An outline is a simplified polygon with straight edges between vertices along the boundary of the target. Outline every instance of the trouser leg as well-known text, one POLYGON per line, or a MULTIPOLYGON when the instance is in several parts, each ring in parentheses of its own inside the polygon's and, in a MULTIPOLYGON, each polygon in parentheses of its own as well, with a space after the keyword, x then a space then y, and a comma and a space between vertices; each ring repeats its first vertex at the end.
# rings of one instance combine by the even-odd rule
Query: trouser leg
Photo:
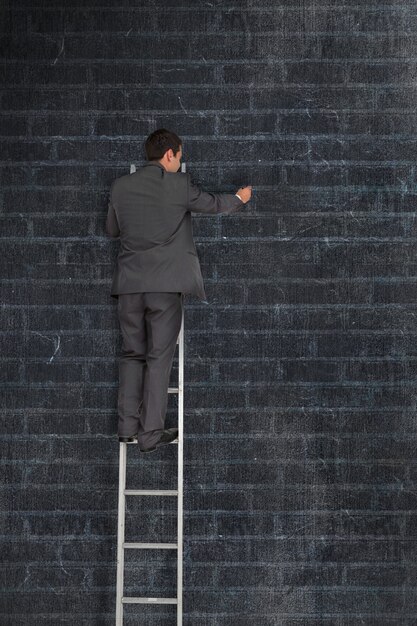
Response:
POLYGON ((119 365, 118 416, 118 436, 130 436, 138 433, 139 420, 143 396, 143 381, 146 364, 146 350, 147 346, 146 335, 145 314, 144 293, 134 293, 118 295, 118 313, 122 339, 122 344, 119 365))
POLYGON ((177 340, 181 325, 183 300, 182 293, 144 293, 145 303, 145 316, 147 347, 146 356, 146 367, 144 371, 143 388, 143 401, 138 438, 141 447, 151 447, 157 442, 164 427, 167 407, 169 379, 177 340))

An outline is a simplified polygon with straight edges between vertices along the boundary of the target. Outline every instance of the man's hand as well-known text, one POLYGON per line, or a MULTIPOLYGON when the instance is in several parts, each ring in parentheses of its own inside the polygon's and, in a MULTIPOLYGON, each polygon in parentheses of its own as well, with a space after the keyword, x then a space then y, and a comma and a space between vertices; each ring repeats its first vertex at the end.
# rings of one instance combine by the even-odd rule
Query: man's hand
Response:
POLYGON ((250 200, 252 191, 252 186, 246 186, 248 187, 240 188, 236 193, 236 195, 238 195, 243 203, 247 203, 250 200))

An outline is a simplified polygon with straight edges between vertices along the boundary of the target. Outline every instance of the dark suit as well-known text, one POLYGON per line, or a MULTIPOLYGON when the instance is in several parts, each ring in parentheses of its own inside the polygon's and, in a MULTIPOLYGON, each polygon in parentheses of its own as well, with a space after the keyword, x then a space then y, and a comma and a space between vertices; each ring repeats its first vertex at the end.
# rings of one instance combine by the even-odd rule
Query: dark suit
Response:
POLYGON ((113 237, 120 237, 120 249, 110 294, 118 299, 118 311, 123 341, 119 367, 119 394, 118 399, 119 435, 128 436, 137 433, 141 447, 150 447, 157 441, 164 426, 169 375, 181 322, 183 294, 193 294, 202 300, 206 299, 202 275, 192 233, 191 212, 214 214, 235 212, 244 205, 235 194, 216 194, 203 192, 193 184, 189 174, 168 172, 158 161, 147 163, 135 173, 117 179, 112 183, 106 226, 107 233, 113 237))
POLYGON ((191 217, 191 212, 214 214, 235 212, 244 205, 235 194, 215 194, 203 192, 193 184, 188 173, 168 173, 159 162, 149 162, 135 173, 116 179, 112 186, 106 229, 108 234, 114 237, 120 236, 121 248, 110 294, 116 297, 120 294, 136 292, 177 292, 193 294, 202 300, 206 299, 200 266, 193 239, 191 217))

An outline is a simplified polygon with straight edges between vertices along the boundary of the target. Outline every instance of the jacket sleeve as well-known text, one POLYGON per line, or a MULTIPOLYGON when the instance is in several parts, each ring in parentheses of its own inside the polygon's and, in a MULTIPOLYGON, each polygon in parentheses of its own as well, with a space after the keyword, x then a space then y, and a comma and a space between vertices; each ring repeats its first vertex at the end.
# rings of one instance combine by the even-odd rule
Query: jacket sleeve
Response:
POLYGON ((188 196, 187 207, 190 212, 214 214, 221 213, 230 214, 242 208, 244 204, 235 194, 229 193, 222 193, 218 194, 201 191, 197 186, 192 183, 190 174, 187 173, 187 188, 188 196))
POLYGON ((120 230, 118 222, 116 213, 114 207, 112 203, 112 198, 111 194, 113 190, 111 188, 110 194, 110 198, 108 206, 108 210, 106 222, 106 231, 108 235, 117 238, 120 234, 120 230))

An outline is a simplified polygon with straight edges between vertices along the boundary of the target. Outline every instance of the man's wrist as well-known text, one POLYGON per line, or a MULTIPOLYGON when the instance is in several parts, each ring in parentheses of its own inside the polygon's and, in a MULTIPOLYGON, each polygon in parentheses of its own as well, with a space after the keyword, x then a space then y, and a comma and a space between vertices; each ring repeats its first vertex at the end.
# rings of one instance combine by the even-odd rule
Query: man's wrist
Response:
POLYGON ((239 198, 242 203, 243 201, 241 197, 238 193, 235 193, 235 195, 239 198))

